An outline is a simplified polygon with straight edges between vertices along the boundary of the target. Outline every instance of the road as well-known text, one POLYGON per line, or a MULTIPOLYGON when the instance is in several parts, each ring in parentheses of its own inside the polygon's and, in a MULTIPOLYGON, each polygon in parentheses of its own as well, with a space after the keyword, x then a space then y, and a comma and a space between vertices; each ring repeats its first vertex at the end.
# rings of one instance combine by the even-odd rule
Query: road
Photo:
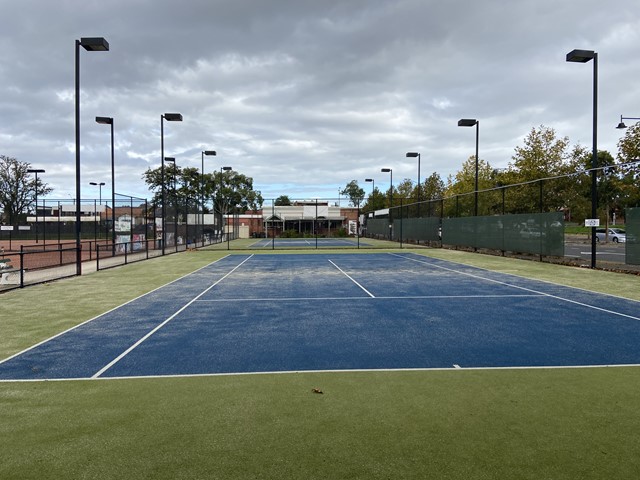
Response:
MULTIPOLYGON (((625 244, 611 243, 597 243, 596 252, 596 258, 598 261, 602 261, 618 263, 625 263, 625 244)), ((591 257, 591 243, 565 243, 565 257, 581 258, 589 261, 591 257)))

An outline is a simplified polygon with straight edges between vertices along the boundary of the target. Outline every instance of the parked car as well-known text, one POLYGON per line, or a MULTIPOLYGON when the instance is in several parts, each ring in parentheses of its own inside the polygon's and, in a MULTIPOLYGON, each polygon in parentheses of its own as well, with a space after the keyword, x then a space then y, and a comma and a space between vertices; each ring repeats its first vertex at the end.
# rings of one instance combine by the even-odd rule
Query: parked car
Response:
POLYGON ((608 240, 617 243, 622 243, 626 242, 626 235, 625 230, 617 228, 611 228, 607 229, 603 228, 597 228, 596 231, 596 241, 598 242, 607 240, 607 232, 608 234, 608 240))

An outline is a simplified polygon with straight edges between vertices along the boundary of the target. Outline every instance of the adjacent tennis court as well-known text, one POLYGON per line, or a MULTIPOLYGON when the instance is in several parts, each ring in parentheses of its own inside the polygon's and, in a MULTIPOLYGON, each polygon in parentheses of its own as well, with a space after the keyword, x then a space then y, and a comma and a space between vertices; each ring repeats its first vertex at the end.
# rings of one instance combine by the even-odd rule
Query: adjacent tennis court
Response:
POLYGON ((409 253, 346 254, 322 253, 310 255, 229 255, 171 283, 0 362, 0 380, 18 380, 341 370, 431 369, 561 366, 640 365, 640 302, 499 273, 409 253))

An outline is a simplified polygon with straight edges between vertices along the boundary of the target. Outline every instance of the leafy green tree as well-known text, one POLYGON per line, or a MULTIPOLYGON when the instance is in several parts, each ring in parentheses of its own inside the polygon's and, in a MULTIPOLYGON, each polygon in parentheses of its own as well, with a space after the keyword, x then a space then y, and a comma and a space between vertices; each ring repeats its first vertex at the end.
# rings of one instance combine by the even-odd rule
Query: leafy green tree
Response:
POLYGON ((361 209, 363 213, 367 213, 386 208, 388 203, 388 196, 375 187, 369 196, 367 197, 366 202, 361 209))
POLYGON ((3 211, 4 221, 10 224, 14 224, 18 222, 20 217, 34 201, 36 196, 43 197, 53 190, 39 178, 36 185, 35 177, 27 171, 31 168, 31 163, 18 161, 16 158, 0 155, 0 206, 3 211))
POLYGON ((356 206, 361 204, 365 197, 365 193, 364 189, 359 186, 357 180, 351 180, 340 193, 342 195, 346 195, 349 199, 351 206, 356 206))
POLYGON ((640 121, 626 129, 624 137, 618 143, 617 163, 619 164, 618 170, 620 177, 619 187, 621 200, 619 205, 620 209, 640 206, 640 121))
MULTIPOLYGON (((461 170, 457 172, 455 176, 449 176, 447 180, 447 184, 445 188, 446 197, 454 197, 446 202, 445 211, 445 215, 450 216, 468 216, 473 215, 475 208, 475 164, 475 156, 470 156, 463 164, 461 170)), ((478 191, 487 190, 496 187, 495 176, 495 171, 487 161, 480 159, 478 161, 478 191)), ((487 214, 489 209, 486 205, 496 203, 493 198, 488 200, 486 194, 482 193, 478 195, 479 201, 478 213, 481 215, 487 214)))
MULTIPOLYGON (((165 199, 169 209, 177 203, 183 205, 187 202, 198 205, 202 194, 206 204, 213 199, 214 209, 220 213, 232 212, 237 213, 261 208, 263 201, 261 193, 253 189, 253 179, 234 171, 213 172, 200 176, 198 169, 190 167, 181 168, 169 162, 165 166, 165 199)), ((154 195, 153 200, 155 205, 161 204, 162 182, 162 176, 161 167, 154 169, 149 169, 142 175, 145 182, 154 195)))
POLYGON ((280 195, 275 201, 275 206, 290 206, 292 203, 290 199, 287 195, 280 195))

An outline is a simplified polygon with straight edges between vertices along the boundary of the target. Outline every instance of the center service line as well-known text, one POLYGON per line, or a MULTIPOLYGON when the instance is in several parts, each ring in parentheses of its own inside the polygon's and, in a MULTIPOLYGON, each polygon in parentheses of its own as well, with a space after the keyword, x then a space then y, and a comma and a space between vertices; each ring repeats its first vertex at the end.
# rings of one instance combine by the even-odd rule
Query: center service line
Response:
POLYGON ((104 367, 90 378, 98 378, 146 340, 196 301, 202 296, 229 276, 239 268, 246 262, 254 256, 251 255, 244 260, 225 275, 207 288, 164 321, 153 329, 121 354, 104 367))
POLYGON ((348 278, 359 287, 372 298, 376 298, 374 295, 365 288, 349 275, 345 272, 339 267, 331 260, 328 260, 332 265, 348 278))

